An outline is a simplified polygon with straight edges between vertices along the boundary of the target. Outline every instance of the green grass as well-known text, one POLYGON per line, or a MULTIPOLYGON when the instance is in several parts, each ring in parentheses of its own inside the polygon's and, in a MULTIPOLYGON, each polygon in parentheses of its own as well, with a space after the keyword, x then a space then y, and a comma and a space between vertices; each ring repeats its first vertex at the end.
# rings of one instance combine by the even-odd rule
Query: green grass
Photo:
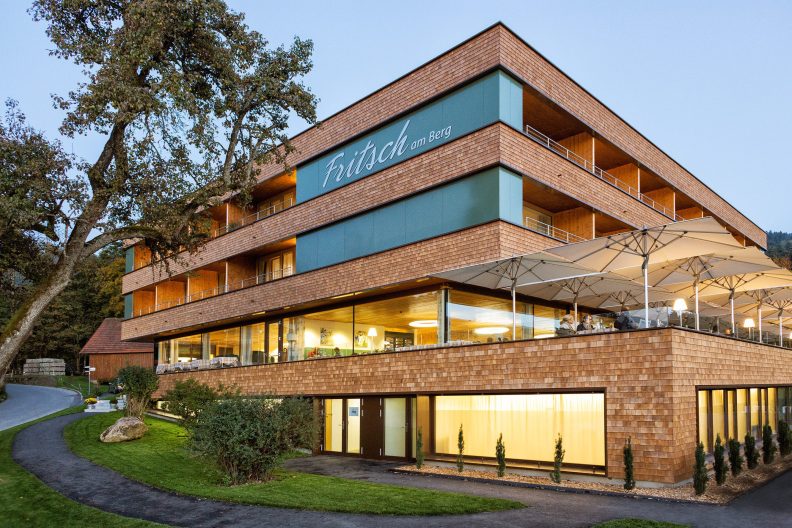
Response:
MULTIPOLYGON (((79 391, 83 397, 87 397, 89 391, 88 380, 87 376, 64 376, 56 376, 56 387, 66 388, 79 391)), ((105 384, 98 386, 99 394, 109 391, 109 385, 105 384)), ((93 388, 96 388, 95 384, 93 388)))
POLYGON ((618 519, 601 523, 594 526, 591 528, 687 528, 689 526, 666 522, 637 519, 618 519))
POLYGON ((150 429, 144 438, 133 442, 105 444, 98 441, 99 434, 118 417, 117 412, 93 416, 73 423, 67 427, 64 435, 69 446, 76 453, 134 479, 156 487, 183 494, 243 503, 280 507, 341 512, 404 515, 428 515, 457 514, 504 510, 524 507, 518 502, 421 489, 400 487, 339 478, 279 470, 272 481, 234 486, 223 486, 221 475, 209 464, 192 456, 186 448, 186 433, 181 426, 158 419, 145 418, 150 429))
MULTIPOLYGON (((152 528, 160 525, 140 520, 132 519, 101 511, 75 502, 55 492, 14 462, 11 457, 11 449, 13 438, 17 432, 35 422, 31 422, 0 432, 0 524, 5 528, 33 528, 37 527, 82 528, 89 526, 93 528, 109 527, 118 528, 152 528)), ((81 411, 81 407, 60 412, 53 416, 81 411)))

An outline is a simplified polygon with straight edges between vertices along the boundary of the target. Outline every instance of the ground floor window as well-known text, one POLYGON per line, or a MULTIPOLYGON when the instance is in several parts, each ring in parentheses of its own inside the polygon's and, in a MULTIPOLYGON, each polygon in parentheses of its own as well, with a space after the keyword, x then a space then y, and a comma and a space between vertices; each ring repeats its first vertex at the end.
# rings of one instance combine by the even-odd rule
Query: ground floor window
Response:
POLYGON ((733 438, 743 442, 746 434, 750 434, 757 438, 761 437, 763 426, 767 424, 776 432, 779 420, 789 421, 792 416, 792 387, 750 387, 748 388, 724 388, 699 390, 697 395, 698 405, 698 438, 709 452, 713 449, 716 437, 719 436, 724 443, 729 439, 733 438))
POLYGON ((565 463, 598 466, 605 466, 605 428, 604 393, 571 393, 567 394, 516 394, 436 396, 434 412, 434 441, 436 453, 452 455, 457 453, 458 432, 461 424, 464 434, 466 456, 493 458, 498 435, 503 434, 503 440, 507 447, 508 458, 529 461, 552 461, 555 441, 558 435, 562 436, 566 452, 565 463))

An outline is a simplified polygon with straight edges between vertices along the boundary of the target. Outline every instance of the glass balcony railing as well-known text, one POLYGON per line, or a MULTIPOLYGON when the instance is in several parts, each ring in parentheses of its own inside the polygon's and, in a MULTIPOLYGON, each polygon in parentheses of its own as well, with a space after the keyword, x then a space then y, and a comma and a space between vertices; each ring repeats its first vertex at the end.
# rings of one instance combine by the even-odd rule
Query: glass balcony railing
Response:
POLYGON ((194 302, 234 291, 243 289, 262 284, 293 275, 295 270, 290 266, 282 269, 231 282, 227 284, 214 288, 202 290, 185 296, 133 310, 133 317, 137 317, 149 314, 166 309, 194 302))
POLYGON ((573 152, 544 134, 529 125, 525 125, 524 134, 536 142, 568 160, 612 186, 617 188, 652 208, 671 219, 679 221, 684 219, 679 216, 672 210, 659 203, 650 197, 642 193, 622 180, 598 167, 585 158, 573 152))

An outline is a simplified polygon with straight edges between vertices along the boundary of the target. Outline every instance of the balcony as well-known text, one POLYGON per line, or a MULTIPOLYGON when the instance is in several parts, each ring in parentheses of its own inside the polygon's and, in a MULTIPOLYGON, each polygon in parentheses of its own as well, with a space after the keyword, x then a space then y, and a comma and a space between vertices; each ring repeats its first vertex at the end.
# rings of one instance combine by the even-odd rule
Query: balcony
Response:
POLYGON ((241 228, 273 215, 295 205, 295 197, 292 195, 287 195, 282 199, 269 204, 253 213, 246 215, 227 224, 216 228, 212 231, 211 238, 215 238, 234 231, 241 228))
POLYGON ((642 193, 630 184, 595 165, 589 160, 573 151, 531 126, 526 124, 523 132, 529 138, 551 151, 561 156, 605 182, 627 194, 669 218, 676 221, 684 220, 684 218, 676 214, 674 210, 662 204, 646 194, 642 193))
POLYGON ((523 225, 530 230, 544 235, 564 243, 570 243, 581 242, 585 240, 584 238, 546 223, 542 222, 531 217, 526 216, 524 219, 523 225))

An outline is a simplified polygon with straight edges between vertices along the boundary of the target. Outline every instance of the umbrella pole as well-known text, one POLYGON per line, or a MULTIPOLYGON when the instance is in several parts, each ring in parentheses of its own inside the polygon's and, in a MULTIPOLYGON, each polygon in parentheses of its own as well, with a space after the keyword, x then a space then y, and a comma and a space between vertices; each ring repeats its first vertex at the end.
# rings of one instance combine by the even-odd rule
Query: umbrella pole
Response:
POLYGON ((781 311, 779 311, 779 346, 783 346, 783 333, 782 318, 781 311))
POLYGON ((512 303, 512 313, 513 317, 512 334, 512 340, 517 340, 516 333, 516 281, 513 281, 511 289, 512 303))
POLYGON ((695 285, 695 328, 698 332, 700 329, 699 306, 699 287, 698 280, 696 280, 695 285))
POLYGON ((730 306, 731 318, 732 336, 736 337, 736 327, 735 323, 734 306, 734 296, 733 291, 730 295, 730 306))
POLYGON ((574 318, 575 326, 577 329, 578 321, 578 305, 576 300, 575 299, 574 306, 574 318))
POLYGON ((758 315, 757 313, 758 321, 758 332, 759 342, 762 343, 762 303, 760 303, 758 307, 758 315))
POLYGON ((643 266, 644 291, 645 301, 645 328, 649 328, 649 308, 648 285, 648 256, 645 256, 643 266))

